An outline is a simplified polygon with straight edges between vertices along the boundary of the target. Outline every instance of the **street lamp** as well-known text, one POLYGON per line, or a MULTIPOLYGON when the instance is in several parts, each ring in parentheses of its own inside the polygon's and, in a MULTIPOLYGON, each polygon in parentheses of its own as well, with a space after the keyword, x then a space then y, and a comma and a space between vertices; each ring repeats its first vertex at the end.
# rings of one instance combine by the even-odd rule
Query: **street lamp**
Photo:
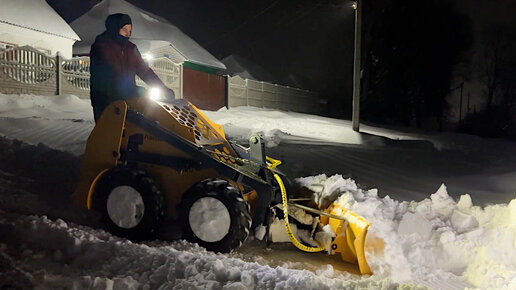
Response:
POLYGON ((360 89, 361 67, 360 61, 361 57, 361 20, 362 0, 356 0, 352 5, 355 11, 355 32, 354 55, 354 62, 353 85, 353 92, 352 127, 354 131, 359 131, 360 107, 360 89))

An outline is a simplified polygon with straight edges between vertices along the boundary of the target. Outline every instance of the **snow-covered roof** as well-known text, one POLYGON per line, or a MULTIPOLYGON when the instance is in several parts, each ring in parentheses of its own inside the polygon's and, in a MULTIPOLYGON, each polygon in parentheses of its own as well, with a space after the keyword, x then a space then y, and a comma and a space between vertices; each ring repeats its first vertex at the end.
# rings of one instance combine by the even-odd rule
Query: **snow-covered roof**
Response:
POLYGON ((233 76, 238 75, 243 78, 251 79, 259 81, 266 81, 277 82, 276 78, 270 73, 257 64, 236 54, 232 54, 223 59, 222 61, 227 68, 227 73, 233 76))
POLYGON ((2 0, 0 4, 0 22, 9 24, 37 31, 75 40, 80 40, 79 36, 71 28, 50 5, 43 0, 2 0))
POLYGON ((153 47, 155 41, 164 41, 170 44, 182 54, 187 61, 202 65, 220 69, 226 69, 225 65, 217 59, 192 39, 171 23, 161 17, 154 15, 135 6, 123 0, 103 0, 86 13, 71 23, 72 28, 81 36, 82 41, 75 43, 74 48, 74 53, 79 54, 89 53, 91 44, 94 42, 96 36, 105 31, 105 20, 108 15, 116 13, 124 13, 130 15, 133 25, 131 40, 142 50, 142 47, 153 47))

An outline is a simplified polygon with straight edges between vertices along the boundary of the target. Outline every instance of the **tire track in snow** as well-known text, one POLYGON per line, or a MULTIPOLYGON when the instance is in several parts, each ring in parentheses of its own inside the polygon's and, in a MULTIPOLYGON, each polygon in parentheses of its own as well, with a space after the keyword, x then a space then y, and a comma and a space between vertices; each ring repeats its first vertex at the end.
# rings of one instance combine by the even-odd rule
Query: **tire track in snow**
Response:
POLYGON ((74 122, 70 120, 47 120, 43 121, 40 119, 10 119, 2 123, 0 129, 0 133, 12 139, 19 139, 32 144, 37 144, 42 143, 49 147, 57 149, 71 152, 77 155, 82 154, 89 134, 93 128, 93 124, 86 124, 83 122, 74 122), (31 128, 29 129, 21 129, 19 128, 31 128))
POLYGON ((402 168, 396 168, 386 163, 385 158, 378 160, 370 157, 369 151, 376 154, 375 149, 359 149, 352 146, 304 146, 284 144, 282 148, 274 148, 274 152, 279 152, 285 162, 285 166, 298 167, 293 169, 289 168, 284 171, 290 171, 292 177, 325 173, 331 175, 336 174, 340 174, 346 177, 351 177, 362 187, 373 188, 377 188, 382 195, 389 195, 393 197, 412 200, 416 196, 423 198, 427 197, 430 193, 434 193, 441 183, 431 179, 416 176, 412 177, 407 173, 399 174, 396 172, 403 172, 402 168), (305 167, 293 166, 290 160, 298 160, 302 161, 305 167), (306 170, 307 166, 311 169, 306 170))

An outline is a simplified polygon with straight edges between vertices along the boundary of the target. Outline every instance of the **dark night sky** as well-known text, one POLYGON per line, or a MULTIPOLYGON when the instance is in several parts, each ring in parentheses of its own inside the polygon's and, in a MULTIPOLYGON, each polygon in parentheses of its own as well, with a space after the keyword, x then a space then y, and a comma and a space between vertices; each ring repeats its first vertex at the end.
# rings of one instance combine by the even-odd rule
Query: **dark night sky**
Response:
MULTIPOLYGON (((197 0, 193 1, 177 0, 125 0, 136 6, 167 19, 220 60, 231 54, 237 54, 261 66, 276 78, 276 83, 322 92, 329 98, 341 98, 352 95, 353 46, 354 32, 354 13, 350 0, 282 0, 245 1, 239 0, 197 0)), ((453 3, 458 10, 471 18, 475 35, 481 35, 485 27, 500 24, 510 27, 516 27, 514 12, 516 12, 516 0, 441 0, 453 3)), ((85 13, 101 0, 45 0, 69 23, 85 13)), ((369 0, 371 5, 380 0, 369 0)))
MULTIPOLYGON (((331 87, 350 86, 348 78, 352 68, 353 42, 353 12, 350 0, 267 0, 254 2, 230 0, 223 1, 203 0, 190 1, 178 0, 126 0, 131 4, 167 19, 219 59, 234 53, 253 61, 278 78, 277 82, 281 84, 301 86, 308 89, 324 91, 331 87), (340 72, 343 68, 347 70, 347 76, 340 72), (333 75, 332 80, 327 77, 333 75)), ((83 1, 61 0, 46 0, 68 23, 72 21, 88 11, 98 0, 83 1)))

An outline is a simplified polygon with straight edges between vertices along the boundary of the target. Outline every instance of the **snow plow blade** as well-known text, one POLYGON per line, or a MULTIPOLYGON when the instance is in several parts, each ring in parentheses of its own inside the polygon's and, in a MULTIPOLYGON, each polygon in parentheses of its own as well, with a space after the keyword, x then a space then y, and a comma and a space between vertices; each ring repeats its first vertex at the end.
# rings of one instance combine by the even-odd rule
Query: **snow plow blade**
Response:
POLYGON ((358 264, 360 274, 372 274, 371 270, 365 258, 365 242, 368 229, 370 225, 369 222, 362 217, 346 209, 341 207, 334 202, 325 212, 333 216, 342 217, 340 218, 331 217, 323 215, 319 218, 322 225, 330 225, 336 236, 333 240, 330 247, 330 254, 340 253, 342 260, 351 263, 358 264))

